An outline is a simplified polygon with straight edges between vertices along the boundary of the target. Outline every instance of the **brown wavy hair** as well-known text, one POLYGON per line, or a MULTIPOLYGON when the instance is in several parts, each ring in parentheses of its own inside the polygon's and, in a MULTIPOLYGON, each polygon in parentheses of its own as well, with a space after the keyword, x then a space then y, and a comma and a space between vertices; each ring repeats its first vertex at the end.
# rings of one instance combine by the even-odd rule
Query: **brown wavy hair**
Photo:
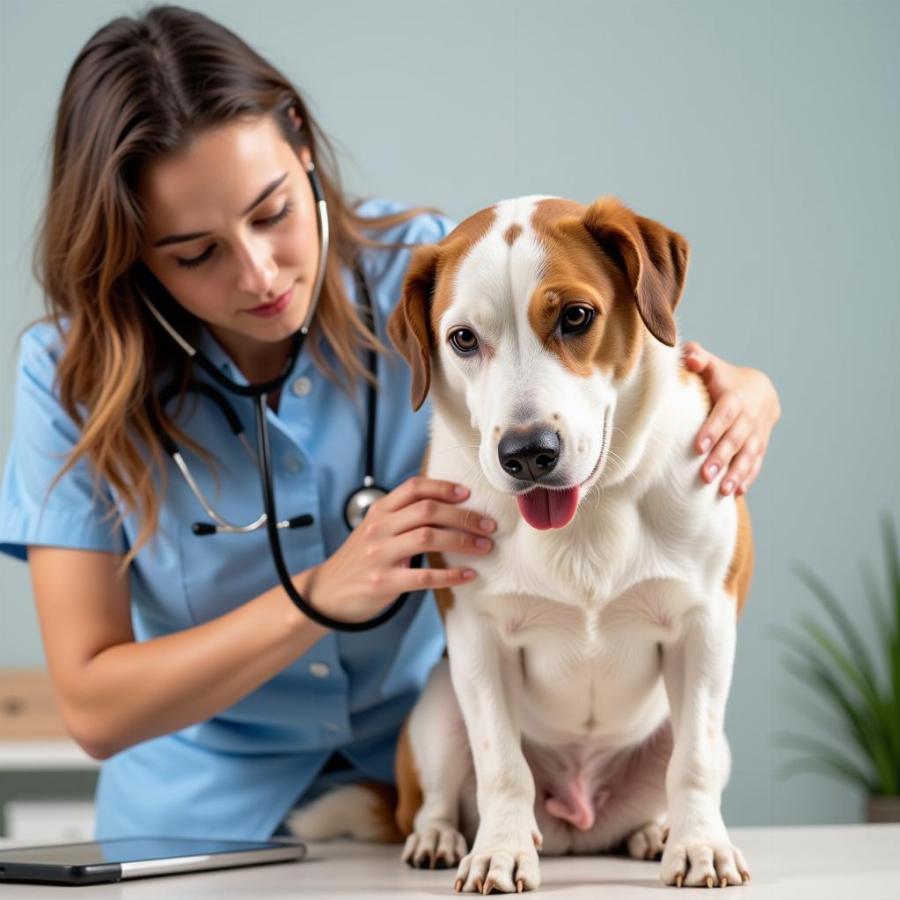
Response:
MULTIPOLYGON (((80 437, 50 488, 83 457, 93 467, 96 489, 104 479, 122 502, 109 516, 138 515, 141 531, 122 562, 126 567, 157 528, 160 502, 153 472, 160 472, 165 491, 164 454, 153 427, 154 417, 174 440, 212 459, 160 409, 155 389, 163 372, 186 385, 190 362, 150 315, 138 292, 144 217, 136 190, 140 173, 146 162, 184 149, 200 132, 242 117, 273 115, 287 141, 298 151, 305 143, 314 158, 329 208, 331 238, 322 293, 307 343, 318 369, 348 390, 356 379, 370 377, 360 355, 368 348, 387 351, 355 310, 344 289, 340 268, 353 265, 360 246, 390 246, 367 235, 420 214, 421 208, 374 219, 359 216, 341 190, 333 147, 288 79, 232 32, 199 13, 172 6, 155 6, 136 18, 116 18, 93 35, 76 58, 65 82, 56 119, 49 194, 36 245, 34 272, 44 291, 48 319, 56 323, 63 342, 56 379, 61 403, 80 429, 80 437), (336 369, 326 360, 325 344, 331 348, 340 366, 336 369), (290 116, 298 116, 303 125, 299 134, 290 116)), ((178 325, 190 341, 202 324, 186 311, 178 311, 178 325)))

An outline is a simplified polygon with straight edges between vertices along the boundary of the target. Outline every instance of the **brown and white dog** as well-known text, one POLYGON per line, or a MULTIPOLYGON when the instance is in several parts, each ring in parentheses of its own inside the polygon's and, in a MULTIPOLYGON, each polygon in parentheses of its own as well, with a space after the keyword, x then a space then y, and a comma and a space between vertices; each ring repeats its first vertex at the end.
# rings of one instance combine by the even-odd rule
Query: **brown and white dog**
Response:
MULTIPOLYGON (((710 405, 700 379, 682 369, 673 314, 684 289, 689 248, 682 236, 606 197, 587 207, 564 199, 529 197, 504 201, 465 220, 439 244, 416 249, 389 333, 412 368, 413 404, 418 408, 430 393, 434 410, 426 474, 470 485, 468 506, 497 520, 494 551, 481 559, 449 555, 439 564, 473 566, 480 575, 470 584, 437 593, 447 633, 448 657, 434 670, 408 722, 399 747, 397 824, 407 839, 403 857, 414 866, 457 865, 456 890, 490 892, 534 889, 540 882, 537 847, 547 854, 603 852, 623 843, 639 859, 662 855, 662 880, 679 886, 740 884, 750 876, 740 851, 730 843, 719 807, 731 759, 723 728, 736 642, 736 618, 748 590, 752 563, 751 527, 744 502, 702 482, 693 441, 710 405)), ((298 832, 310 834, 310 810, 295 822, 298 832)))

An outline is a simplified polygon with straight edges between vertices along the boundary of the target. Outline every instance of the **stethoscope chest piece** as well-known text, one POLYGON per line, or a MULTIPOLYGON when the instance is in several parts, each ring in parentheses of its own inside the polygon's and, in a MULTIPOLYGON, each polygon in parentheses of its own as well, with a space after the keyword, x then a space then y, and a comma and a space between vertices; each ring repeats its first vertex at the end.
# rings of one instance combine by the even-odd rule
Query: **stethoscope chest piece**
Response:
POLYGON ((354 529, 361 523, 372 504, 386 495, 389 491, 375 484, 371 476, 366 476, 363 486, 350 494, 344 506, 344 520, 350 530, 354 529))

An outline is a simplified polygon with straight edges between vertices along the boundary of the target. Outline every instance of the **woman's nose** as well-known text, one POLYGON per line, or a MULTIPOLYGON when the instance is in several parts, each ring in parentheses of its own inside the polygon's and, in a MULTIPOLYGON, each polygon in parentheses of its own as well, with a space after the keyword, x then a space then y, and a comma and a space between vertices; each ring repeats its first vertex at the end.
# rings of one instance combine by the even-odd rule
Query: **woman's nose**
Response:
POLYGON ((248 240, 240 245, 237 252, 239 269, 238 278, 238 288, 243 292, 256 295, 263 295, 273 288, 278 269, 277 265, 274 260, 272 251, 268 241, 264 239, 255 240, 248 240))

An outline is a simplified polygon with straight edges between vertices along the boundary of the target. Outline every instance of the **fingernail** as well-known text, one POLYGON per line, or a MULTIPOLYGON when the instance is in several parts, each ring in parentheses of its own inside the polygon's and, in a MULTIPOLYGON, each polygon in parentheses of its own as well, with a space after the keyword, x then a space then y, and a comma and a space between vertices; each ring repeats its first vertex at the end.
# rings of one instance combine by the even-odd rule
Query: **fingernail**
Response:
POLYGON ((479 522, 481 530, 486 531, 493 531, 497 524, 492 520, 488 518, 484 518, 479 522))
POLYGON ((453 491, 454 495, 459 497, 463 497, 467 495, 468 490, 465 486, 461 485, 455 485, 453 491))
POLYGON ((491 546, 491 541, 486 538, 480 537, 475 539, 475 543, 478 548, 485 549, 491 546))
POLYGON ((704 453, 708 451, 711 445, 711 438, 706 437, 708 438, 704 438, 700 445, 700 451, 698 452, 704 453))
POLYGON ((714 477, 719 470, 719 466, 716 464, 711 464, 707 469, 707 474, 710 478, 714 477))
POLYGON ((734 485, 733 481, 729 480, 724 484, 723 489, 723 494, 727 494, 731 493, 734 485))
POLYGON ((476 577, 476 571, 469 569, 465 569, 462 574, 464 579, 472 579, 476 577))

